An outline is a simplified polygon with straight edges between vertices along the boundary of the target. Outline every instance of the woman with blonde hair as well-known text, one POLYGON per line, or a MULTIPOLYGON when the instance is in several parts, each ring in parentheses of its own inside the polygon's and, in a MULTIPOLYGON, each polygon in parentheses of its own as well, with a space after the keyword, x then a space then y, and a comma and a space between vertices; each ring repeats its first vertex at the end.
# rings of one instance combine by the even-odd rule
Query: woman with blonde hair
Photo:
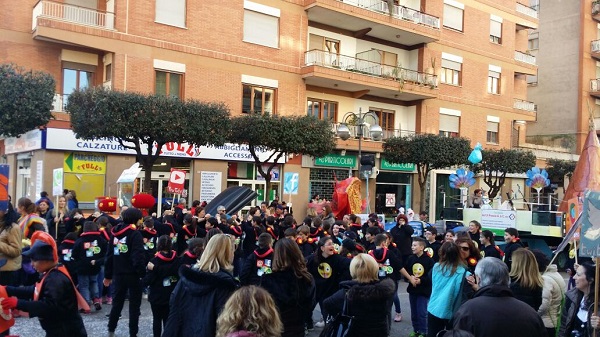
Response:
POLYGON ((69 217, 70 211, 67 205, 67 198, 63 195, 58 198, 58 202, 55 208, 50 211, 48 227, 49 228, 49 232, 58 242, 62 241, 67 233, 66 222, 69 217))
POLYGON ((239 285, 232 275, 234 254, 232 241, 228 235, 222 234, 217 234, 209 241, 198 263, 190 268, 182 267, 179 272, 180 279, 171 295, 169 316, 162 337, 185 337, 189 336, 200 337, 214 337, 216 333, 216 322, 218 314, 224 306, 228 298, 239 285))
POLYGON ((324 306, 328 313, 335 315, 342 312, 346 300, 346 314, 353 317, 352 325, 346 337, 360 337, 364 336, 375 337, 386 337, 390 334, 391 310, 395 288, 394 280, 387 278, 380 281, 378 276, 379 266, 374 257, 367 254, 359 254, 352 259, 350 266, 351 281, 340 282, 340 290, 335 293, 323 302, 324 306))
POLYGON ((278 310, 273 299, 267 291, 257 286, 246 286, 235 291, 227 301, 217 320, 217 337, 280 337, 283 329, 278 310))
POLYGON ((544 281, 539 271, 539 267, 534 254, 526 248, 519 248, 512 253, 512 263, 510 273, 511 282, 510 287, 513 293, 514 297, 530 305, 533 309, 537 311, 542 303, 542 297, 544 281))

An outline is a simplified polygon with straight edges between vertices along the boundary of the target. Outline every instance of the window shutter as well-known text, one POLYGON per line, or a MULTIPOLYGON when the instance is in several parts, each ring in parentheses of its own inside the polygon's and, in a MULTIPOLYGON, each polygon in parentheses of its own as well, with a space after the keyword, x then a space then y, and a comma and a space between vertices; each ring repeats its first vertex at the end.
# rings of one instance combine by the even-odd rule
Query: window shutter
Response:
POLYGON ((463 10, 459 8, 446 4, 444 4, 443 25, 447 27, 461 31, 463 30, 463 10))
POLYGON ((444 131, 459 133, 459 122, 460 118, 458 116, 454 116, 442 114, 440 114, 439 117, 439 130, 444 131))
POLYGON ((245 10, 244 15, 244 41, 274 48, 278 48, 279 40, 279 18, 274 16, 264 14, 249 10, 245 10))
POLYGON ((186 27, 186 0, 156 0, 156 10, 155 21, 166 24, 181 27, 186 27))

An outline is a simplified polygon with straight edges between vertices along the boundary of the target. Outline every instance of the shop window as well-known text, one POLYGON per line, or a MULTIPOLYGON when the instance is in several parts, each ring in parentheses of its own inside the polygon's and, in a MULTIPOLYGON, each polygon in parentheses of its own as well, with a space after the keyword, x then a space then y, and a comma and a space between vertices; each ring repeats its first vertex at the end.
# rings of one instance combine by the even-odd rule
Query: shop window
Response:
POLYGON ((253 163, 239 162, 229 162, 228 165, 228 176, 227 174, 228 179, 243 179, 254 180, 254 167, 255 167, 253 163))
POLYGON ((328 120, 334 123, 337 121, 337 117, 338 103, 336 102, 309 98, 307 101, 307 115, 315 117, 322 120, 328 120))
POLYGON ((247 84, 243 84, 242 103, 242 113, 271 113, 276 114, 275 107, 277 89, 247 84))
POLYGON ((155 72, 155 93, 159 95, 163 95, 174 96, 179 98, 183 98, 183 74, 157 70, 155 72))
POLYGON ((309 180, 310 188, 309 195, 312 196, 318 194, 323 199, 331 200, 333 196, 335 184, 336 180, 340 181, 348 177, 348 169, 339 170, 331 169, 321 169, 313 168, 310 169, 309 180))

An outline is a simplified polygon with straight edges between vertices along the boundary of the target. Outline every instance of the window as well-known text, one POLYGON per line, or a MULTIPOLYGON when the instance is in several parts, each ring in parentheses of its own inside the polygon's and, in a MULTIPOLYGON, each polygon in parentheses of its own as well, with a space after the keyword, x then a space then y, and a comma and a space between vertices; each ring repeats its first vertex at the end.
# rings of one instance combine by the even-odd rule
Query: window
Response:
POLYGON ((498 136, 499 124, 498 122, 488 121, 487 124, 487 135, 486 139, 487 143, 499 144, 498 143, 498 136))
POLYGON ((307 101, 307 115, 315 117, 322 120, 328 120, 332 122, 337 122, 337 115, 338 103, 336 102, 322 100, 309 98, 307 101))
POLYGON ((395 136, 394 135, 395 129, 395 123, 394 119, 395 115, 395 111, 391 110, 380 109, 376 109, 370 108, 369 110, 375 113, 379 119, 379 124, 383 130, 383 139, 395 136))
POLYGON ((186 0, 156 0, 155 17, 156 22, 168 25, 185 28, 186 26, 186 0))
POLYGON ((440 78, 441 83, 456 85, 461 85, 461 75, 462 63, 457 62, 445 59, 442 59, 441 67, 442 67, 441 71, 440 78))
POLYGON ((535 50, 539 49, 539 38, 535 38, 528 40, 528 50, 535 50))
POLYGON ((492 15, 491 17, 490 24, 490 42, 498 44, 501 44, 502 39, 502 19, 503 18, 492 15))
POLYGON ((463 19, 464 5, 458 2, 445 0, 444 6, 443 21, 443 26, 449 28, 459 31, 463 31, 463 19))
POLYGON ((500 72, 492 71, 490 69, 488 76, 488 93, 495 94, 500 94, 500 72))
POLYGON ((309 34, 309 50, 320 50, 335 54, 340 54, 340 41, 326 37, 314 34, 309 34))
POLYGON ((112 77, 112 63, 111 65, 110 63, 105 65, 105 82, 111 81, 112 77))
POLYGON ((155 93, 161 95, 166 95, 175 96, 179 98, 183 98, 183 74, 169 72, 157 70, 155 72, 155 93))
POLYGON ((279 24, 280 10, 275 8, 259 4, 248 1, 244 1, 244 18, 243 41, 274 48, 279 48, 279 24))
POLYGON ((459 137, 459 129, 460 117, 458 116, 444 114, 440 114, 439 123, 439 135, 446 137, 459 137))
POLYGON ((275 109, 276 89, 247 84, 243 84, 242 109, 242 113, 276 113, 275 109))
POLYGON ((74 90, 83 89, 94 85, 94 75, 96 68, 95 66, 80 64, 69 62, 63 62, 63 84, 62 88, 63 100, 63 108, 67 105, 68 97, 74 90))

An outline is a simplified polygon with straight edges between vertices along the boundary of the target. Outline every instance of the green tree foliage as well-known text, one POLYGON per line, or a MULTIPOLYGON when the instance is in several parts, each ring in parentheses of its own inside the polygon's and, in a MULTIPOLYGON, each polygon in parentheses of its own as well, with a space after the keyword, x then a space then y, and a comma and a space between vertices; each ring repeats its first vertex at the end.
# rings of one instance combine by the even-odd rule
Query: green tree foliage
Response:
POLYGON ((383 157, 391 163, 414 163, 417 168, 419 185, 421 194, 420 205, 421 208, 425 207, 425 189, 428 176, 431 170, 450 167, 467 163, 467 159, 471 151, 469 139, 463 138, 450 138, 432 134, 419 134, 414 136, 404 137, 396 137, 385 139, 383 146, 383 157))
POLYGON ((51 75, 43 72, 33 71, 27 71, 12 64, 0 64, 0 135, 8 137, 16 137, 26 132, 36 128, 44 126, 49 122, 52 117, 51 111, 53 99, 55 92, 55 81, 51 75))
POLYGON ((565 188, 564 183, 564 176, 571 178, 576 166, 577 162, 575 161, 556 159, 548 159, 546 170, 549 176, 550 181, 558 184, 565 188))
POLYGON ((335 147, 334 135, 329 121, 320 120, 311 116, 285 116, 265 114, 246 114, 238 117, 232 118, 229 139, 231 143, 247 144, 258 170, 259 174, 265 179, 267 188, 265 197, 267 201, 271 188, 270 184, 272 171, 279 159, 288 154, 307 155, 318 157, 331 153, 335 147), (257 154, 257 150, 267 150, 272 151, 268 158, 261 160, 257 154), (266 165, 266 171, 262 166, 266 165))
POLYGON ((513 149, 502 149, 498 150, 482 150, 483 161, 478 164, 470 166, 473 172, 482 172, 484 176, 484 181, 490 189, 488 195, 490 199, 495 198, 504 184, 507 173, 524 173, 535 165, 536 156, 531 152, 513 149))
POLYGON ((176 97, 109 90, 99 87, 74 91, 70 96, 67 105, 67 110, 71 115, 72 128, 78 138, 87 139, 113 138, 126 148, 135 150, 139 161, 145 172, 144 191, 152 194, 151 177, 152 167, 158 158, 163 145, 170 142, 182 143, 187 142, 196 146, 207 145, 222 145, 226 140, 226 132, 221 131, 229 129, 229 110, 222 104, 201 102, 192 100, 182 101, 176 97))

